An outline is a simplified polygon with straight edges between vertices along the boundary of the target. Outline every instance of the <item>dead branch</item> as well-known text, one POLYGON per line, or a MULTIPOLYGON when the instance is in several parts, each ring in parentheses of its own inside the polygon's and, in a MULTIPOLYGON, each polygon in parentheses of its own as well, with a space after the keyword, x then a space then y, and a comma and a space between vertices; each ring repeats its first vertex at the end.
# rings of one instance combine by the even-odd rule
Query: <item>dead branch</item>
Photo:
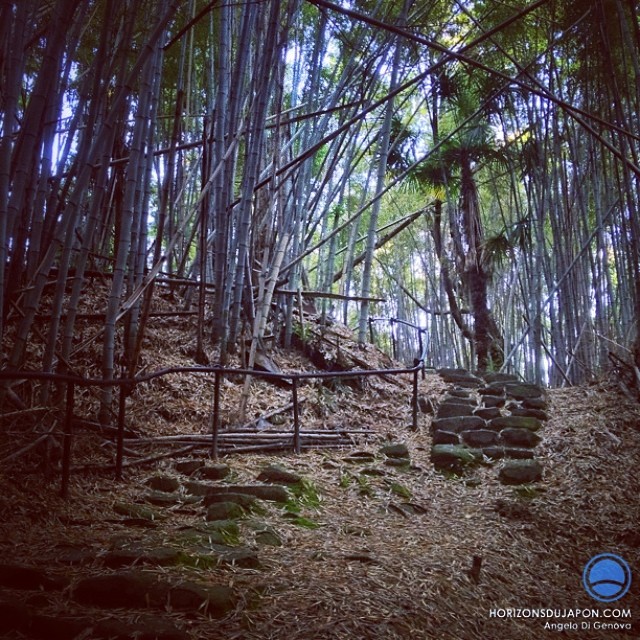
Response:
MULTIPOLYGON (((127 467, 139 466, 157 461, 166 458, 178 456, 187 453, 196 449, 199 445, 190 445, 181 449, 136 460, 127 460, 123 461, 122 466, 127 467)), ((72 473, 92 471, 111 471, 115 469, 115 464, 103 465, 93 465, 89 464, 70 468, 72 473)))
POLYGON ((53 425, 47 432, 43 434, 34 441, 25 446, 17 451, 11 454, 0 460, 0 465, 17 458, 21 456, 29 451, 45 440, 50 437, 54 429, 53 425))

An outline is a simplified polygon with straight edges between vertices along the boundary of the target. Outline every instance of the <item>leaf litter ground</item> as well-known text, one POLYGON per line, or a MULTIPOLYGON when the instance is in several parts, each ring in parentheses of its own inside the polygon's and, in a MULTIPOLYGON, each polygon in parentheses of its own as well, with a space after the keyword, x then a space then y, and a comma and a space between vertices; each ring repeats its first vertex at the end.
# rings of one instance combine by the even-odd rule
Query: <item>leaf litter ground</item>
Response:
MULTIPOLYGON (((210 583, 231 585, 238 598, 236 609, 220 620, 168 611, 164 613, 195 640, 216 637, 249 639, 426 638, 461 640, 556 638, 558 632, 544 629, 545 620, 495 617, 492 612, 508 609, 631 609, 632 630, 566 630, 568 638, 640 638, 640 581, 637 576, 627 597, 607 607, 588 597, 581 584, 581 569, 592 556, 605 551, 621 554, 635 570, 640 564, 640 408, 608 384, 549 391, 550 416, 538 454, 545 470, 543 481, 534 487, 514 488, 499 484, 496 466, 482 466, 461 477, 446 477, 434 470, 429 459, 430 417, 420 413, 420 431, 410 432, 411 376, 399 381, 371 380, 362 388, 303 385, 301 417, 304 429, 371 429, 373 436, 353 435, 351 446, 294 453, 229 455, 226 459, 235 482, 253 482, 261 468, 275 462, 304 476, 318 498, 301 503, 297 519, 278 506, 265 505, 259 518, 279 534, 283 545, 259 547, 261 567, 161 567, 148 569, 164 575, 183 575, 210 583), (411 456, 409 467, 388 467, 379 449, 388 442, 406 442, 411 456), (346 461, 355 452, 370 452, 374 459, 360 464, 346 461), (475 558, 482 558, 479 576, 470 571, 475 558)), ((42 472, 38 448, 5 462, 2 469, 0 544, 3 560, 46 567, 75 581, 89 574, 106 572, 99 559, 119 539, 170 544, 185 527, 205 517, 197 504, 171 507, 153 529, 131 532, 114 513, 114 504, 138 500, 145 480, 158 470, 173 473, 175 459, 169 456, 149 465, 127 467, 124 481, 116 482, 108 470, 94 470, 112 464, 114 449, 97 431, 81 429, 75 446, 74 473, 68 501, 58 497, 59 476, 42 472), (60 555, 69 548, 87 550, 96 560, 82 565, 60 566, 60 555)), ((154 381, 130 400, 127 427, 148 439, 169 435, 207 433, 211 412, 211 379, 201 376, 172 377, 154 381)), ((145 370, 192 364, 189 320, 158 319, 144 350, 145 370)), ((247 418, 252 419, 290 402, 290 390, 255 381, 247 418)), ((223 386, 223 424, 232 425, 240 401, 241 381, 231 380, 223 386)), ((46 613, 71 615, 83 613, 62 594, 41 594, 40 607, 46 613)), ((0 449, 6 459, 34 436, 18 427, 4 431, 0 449)), ((128 460, 170 453, 180 446, 152 442, 132 447, 128 460)), ((278 352, 273 356, 282 370, 314 369, 301 354, 278 352)), ((437 401, 447 386, 432 372, 420 384, 420 393, 437 401)), ((93 616, 135 619, 144 612, 94 610, 93 616)), ((369 347, 361 356, 374 366, 388 366, 388 358, 369 347)), ((79 401, 79 412, 90 418, 96 401, 88 394, 79 401)), ((342 348, 358 350, 342 327, 342 348)), ((284 428, 290 428, 290 412, 284 412, 284 428)), ((204 459, 202 448, 188 455, 204 459)))

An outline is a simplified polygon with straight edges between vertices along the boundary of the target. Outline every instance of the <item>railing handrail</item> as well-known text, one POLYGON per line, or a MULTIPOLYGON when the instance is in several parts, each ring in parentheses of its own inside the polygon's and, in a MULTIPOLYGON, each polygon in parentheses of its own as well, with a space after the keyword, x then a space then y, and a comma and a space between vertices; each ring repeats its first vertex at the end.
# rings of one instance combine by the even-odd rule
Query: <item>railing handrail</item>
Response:
POLYGON ((71 441, 73 433, 73 416, 75 387, 120 387, 119 400, 115 468, 117 480, 122 476, 126 406, 126 398, 138 384, 144 383, 167 375, 193 373, 214 375, 214 398, 212 436, 212 455, 217 458, 220 415, 220 379, 225 375, 239 375, 291 381, 294 425, 293 440, 293 448, 296 453, 300 453, 300 430, 298 406, 298 381, 308 379, 347 378, 409 374, 413 374, 412 397, 412 430, 418 430, 418 373, 424 369, 427 350, 425 346, 412 367, 377 369, 358 369, 343 371, 311 371, 271 372, 245 368, 225 367, 219 365, 203 366, 169 367, 131 377, 122 377, 110 379, 85 377, 66 373, 11 369, 0 369, 0 380, 19 380, 24 379, 58 381, 66 383, 66 401, 63 438, 63 451, 61 495, 67 497, 71 465, 71 441))
POLYGON ((219 365, 201 366, 170 367, 157 370, 150 373, 128 377, 122 377, 110 379, 100 378, 88 378, 77 375, 33 370, 11 369, 0 369, 0 379, 26 379, 47 380, 72 383, 81 386, 94 386, 103 387, 128 386, 152 380, 167 375, 178 373, 217 373, 287 380, 298 380, 318 378, 348 378, 377 375, 395 375, 411 373, 422 368, 424 360, 424 353, 413 367, 372 369, 358 369, 339 371, 310 371, 270 372, 253 369, 230 367, 224 367, 219 365))
POLYGON ((425 333, 429 330, 427 328, 405 320, 393 317, 389 318, 383 317, 370 317, 368 322, 387 322, 391 324, 403 324, 416 330, 425 333))

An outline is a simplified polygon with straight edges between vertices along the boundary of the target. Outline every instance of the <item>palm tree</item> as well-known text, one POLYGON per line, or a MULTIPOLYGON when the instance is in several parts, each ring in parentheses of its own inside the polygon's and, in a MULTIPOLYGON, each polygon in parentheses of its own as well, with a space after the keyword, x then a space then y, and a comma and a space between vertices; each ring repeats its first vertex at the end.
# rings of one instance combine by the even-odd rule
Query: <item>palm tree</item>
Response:
POLYGON ((485 162, 502 160, 502 152, 496 146, 487 117, 486 106, 490 101, 481 103, 470 87, 462 82, 460 78, 441 75, 432 98, 431 128, 434 146, 432 152, 413 172, 413 178, 436 194, 432 228, 435 250, 441 266, 441 277, 453 317, 463 336, 471 342, 478 370, 499 369, 504 361, 501 333, 489 306, 488 297, 490 274, 484 248, 484 228, 476 174, 485 162), (447 250, 443 235, 445 220, 443 208, 446 199, 452 250, 447 250), (469 303, 473 322, 473 327, 464 320, 460 302, 461 297, 469 303), (450 108, 443 113, 443 104, 450 108), (440 128, 449 129, 446 133, 440 128))

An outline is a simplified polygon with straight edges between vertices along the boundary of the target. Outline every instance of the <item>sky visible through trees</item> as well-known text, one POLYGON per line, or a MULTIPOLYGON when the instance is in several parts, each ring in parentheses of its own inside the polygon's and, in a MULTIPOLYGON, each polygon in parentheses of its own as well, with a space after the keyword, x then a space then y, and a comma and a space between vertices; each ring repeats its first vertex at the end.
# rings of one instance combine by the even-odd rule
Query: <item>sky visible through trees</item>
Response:
POLYGON ((268 334, 287 347, 299 330, 299 292, 313 293, 317 311, 351 325, 364 342, 373 334, 387 348, 394 333, 398 356, 409 361, 417 354, 418 334, 409 324, 426 328, 429 364, 504 369, 550 385, 583 383, 601 375, 613 364, 640 367, 640 157, 640 4, 631 0, 505 2, 317 0, 234 2, 196 0, 25 0, 0 2, 0 294, 3 367, 81 372, 80 354, 89 342, 99 346, 98 376, 115 377, 119 363, 136 373, 159 278, 173 280, 199 315, 196 362, 226 362, 241 340, 250 342, 253 356, 268 334), (101 320, 79 338, 78 318, 96 276, 103 285, 101 320), (379 318, 403 320, 389 326, 379 318))

